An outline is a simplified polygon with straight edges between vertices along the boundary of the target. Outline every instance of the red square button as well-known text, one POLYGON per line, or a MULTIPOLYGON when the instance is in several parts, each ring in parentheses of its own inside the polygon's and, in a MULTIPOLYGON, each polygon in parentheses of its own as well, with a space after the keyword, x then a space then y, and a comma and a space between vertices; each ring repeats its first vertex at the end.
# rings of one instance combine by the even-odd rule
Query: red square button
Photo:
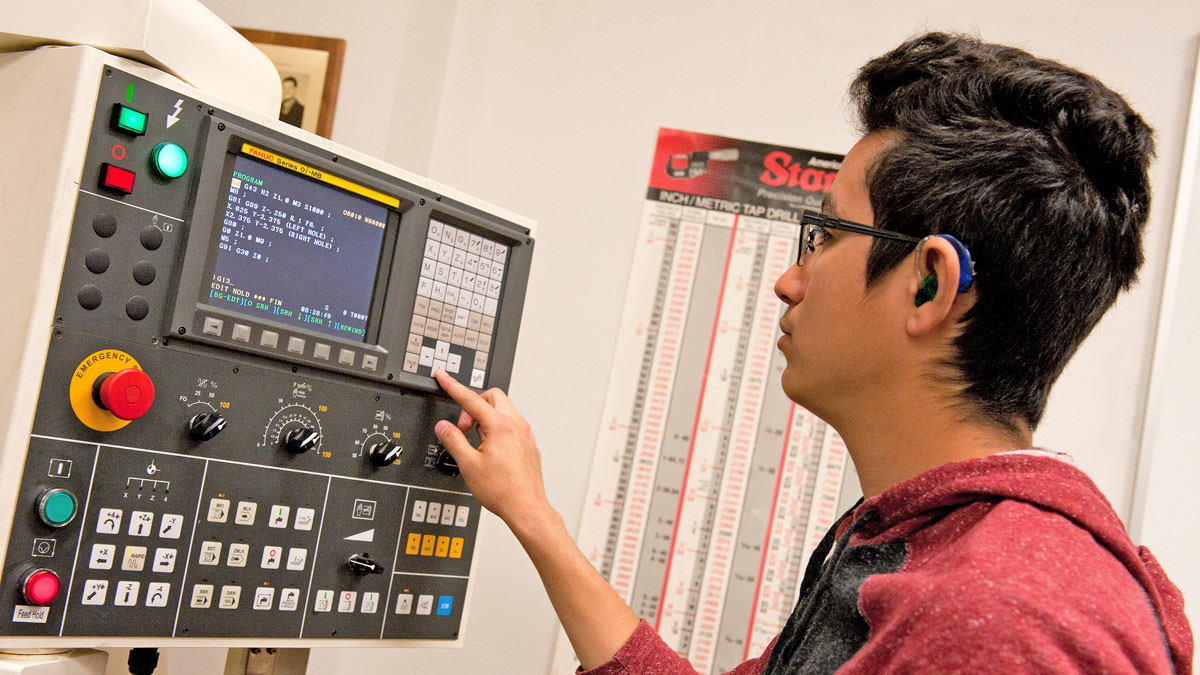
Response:
POLYGON ((101 168, 100 179, 101 186, 128 194, 132 192, 136 173, 110 164, 104 163, 101 168))

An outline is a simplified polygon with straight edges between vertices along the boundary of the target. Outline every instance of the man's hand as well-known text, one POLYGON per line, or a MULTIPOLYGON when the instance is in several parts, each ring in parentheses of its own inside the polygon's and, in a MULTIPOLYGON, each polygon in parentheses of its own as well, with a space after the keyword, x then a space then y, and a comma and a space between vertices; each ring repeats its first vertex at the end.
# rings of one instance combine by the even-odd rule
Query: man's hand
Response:
POLYGON ((434 375, 439 384, 463 409, 456 425, 443 420, 434 429, 441 443, 452 455, 475 498, 486 508, 496 514, 514 531, 545 516, 551 509, 546 496, 542 474, 540 454, 536 446, 531 427, 501 390, 492 388, 479 395, 439 369, 434 375), (473 425, 477 426, 481 442, 477 449, 463 436, 473 425))

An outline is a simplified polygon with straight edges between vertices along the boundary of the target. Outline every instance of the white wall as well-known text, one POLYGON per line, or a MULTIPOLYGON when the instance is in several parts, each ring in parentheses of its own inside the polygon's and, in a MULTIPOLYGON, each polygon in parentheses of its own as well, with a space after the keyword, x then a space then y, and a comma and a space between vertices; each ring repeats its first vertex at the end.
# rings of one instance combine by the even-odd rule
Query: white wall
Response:
MULTIPOLYGON (((511 394, 534 424, 541 445, 551 499, 572 525, 577 521, 611 360, 631 251, 659 125, 844 153, 854 141, 843 93, 857 66, 916 32, 931 28, 976 31, 986 39, 1014 44, 1089 71, 1123 93, 1158 131, 1159 155, 1151 174, 1156 194, 1141 285, 1120 301, 1080 351, 1053 396, 1037 443, 1074 454, 1125 517, 1129 513, 1163 272, 1200 26, 1200 5, 1193 0, 1166 0, 1136 6, 1111 0, 976 2, 917 0, 826 7, 812 3, 743 3, 617 0, 590 3, 544 0, 499 3, 472 1, 345 2, 204 0, 216 13, 235 25, 344 37, 349 41, 333 138, 540 221, 540 230, 511 394), (403 96, 414 86, 422 96, 403 96)), ((377 669, 389 672, 526 674, 544 672, 557 624, 528 561, 501 523, 492 519, 483 536, 465 649, 452 651, 313 651, 309 672, 331 674, 377 669)), ((1194 576, 1194 564, 1166 562, 1173 577, 1194 576)), ((168 673, 206 673, 175 658, 168 673)), ((1176 526, 1193 533, 1194 512, 1176 526)), ((1192 557, 1200 550, 1192 537, 1186 546, 1192 557)))

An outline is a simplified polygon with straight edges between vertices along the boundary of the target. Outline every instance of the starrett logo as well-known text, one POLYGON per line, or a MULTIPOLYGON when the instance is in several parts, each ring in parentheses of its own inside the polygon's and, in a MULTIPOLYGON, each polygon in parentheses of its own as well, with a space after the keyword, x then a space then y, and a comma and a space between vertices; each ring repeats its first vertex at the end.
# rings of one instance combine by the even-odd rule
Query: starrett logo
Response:
POLYGON ((773 151, 764 158, 764 170, 760 177, 760 181, 772 187, 799 187, 803 190, 813 192, 823 192, 828 191, 837 175, 837 171, 828 171, 810 166, 805 168, 802 164, 785 151, 773 151))

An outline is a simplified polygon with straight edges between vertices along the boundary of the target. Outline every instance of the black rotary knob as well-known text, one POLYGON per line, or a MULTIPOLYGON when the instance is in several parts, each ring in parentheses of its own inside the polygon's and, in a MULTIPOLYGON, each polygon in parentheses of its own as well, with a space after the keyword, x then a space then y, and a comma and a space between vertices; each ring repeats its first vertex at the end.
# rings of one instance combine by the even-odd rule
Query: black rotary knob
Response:
POLYGON ((189 420, 188 427, 188 434, 191 439, 198 442, 207 441, 214 437, 222 431, 226 423, 226 419, 218 413, 214 412, 208 412, 195 415, 189 420))
POLYGON ((460 472, 459 468, 455 460, 448 450, 443 448, 439 453, 437 457, 436 464, 437 469, 443 473, 452 476, 457 476, 460 472))
POLYGON ((373 560, 367 552, 352 555, 348 560, 348 565, 353 572, 361 577, 367 574, 380 574, 384 571, 382 565, 373 560))
POLYGON ((297 428, 290 431, 286 434, 284 444, 287 451, 293 454, 301 454, 317 447, 320 440, 320 434, 316 430, 309 428, 297 428))
POLYGON ((376 466, 386 466, 391 464, 403 453, 403 448, 399 444, 389 441, 385 441, 374 444, 370 448, 368 454, 369 461, 376 466))

